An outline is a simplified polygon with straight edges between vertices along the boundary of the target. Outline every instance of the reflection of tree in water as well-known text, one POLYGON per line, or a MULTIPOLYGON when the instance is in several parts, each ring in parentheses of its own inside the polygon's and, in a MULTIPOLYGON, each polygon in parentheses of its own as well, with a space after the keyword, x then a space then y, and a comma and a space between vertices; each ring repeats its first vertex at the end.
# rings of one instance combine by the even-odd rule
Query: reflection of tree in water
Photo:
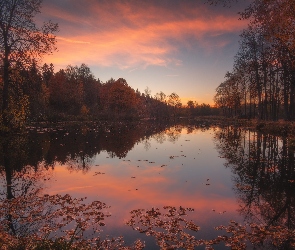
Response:
MULTIPOLYGON (((35 153, 29 156, 27 151, 29 142, 29 137, 25 135, 15 135, 13 136, 1 138, 0 149, 0 175, 1 179, 0 182, 2 187, 0 194, 0 200, 2 204, 8 201, 21 197, 26 201, 31 195, 40 195, 46 181, 50 179, 51 175, 51 172, 49 168, 42 166, 35 153)), ((36 231, 36 222, 34 221, 27 223, 20 223, 14 219, 11 211, 7 211, 5 216, 9 230, 15 235, 23 236, 36 231)))
POLYGON ((73 158, 69 158, 67 162, 67 169, 71 172, 76 171, 74 172, 82 171, 83 173, 87 173, 90 169, 90 167, 93 161, 93 158, 81 151, 78 155, 73 158))
POLYGON ((196 129, 195 128, 194 126, 187 126, 187 134, 189 134, 194 133, 192 132, 196 129))
POLYGON ((147 137, 144 141, 143 139, 144 148, 147 152, 151 147, 151 143, 147 137))
POLYGON ((165 142, 166 140, 166 136, 165 131, 163 131, 161 132, 156 134, 151 137, 154 139, 155 139, 155 141, 161 144, 165 142))
POLYGON ((119 126, 114 126, 114 125, 109 127, 109 132, 105 135, 104 136, 102 144, 103 149, 107 151, 112 158, 115 157, 124 158, 126 157, 128 152, 133 148, 135 143, 139 141, 143 133, 139 131, 139 128, 137 124, 135 124, 128 126, 121 124, 117 125, 119 126))
POLYGON ((38 171, 36 171, 30 166, 25 166, 20 170, 16 171, 12 170, 12 175, 8 177, 8 173, 4 169, 0 174, 0 184, 3 189, 1 189, 0 193, 1 201, 7 197, 5 196, 13 197, 24 196, 28 193, 35 193, 44 188, 46 181, 50 180, 52 175, 52 170, 43 167, 39 167, 38 171), (7 183, 7 178, 9 179, 7 183))
MULTIPOLYGON (((100 228, 105 225, 104 221, 106 217, 110 216, 107 211, 108 207, 103 203, 99 201, 88 203, 84 201, 86 199, 74 199, 68 195, 43 195, 43 189, 44 183, 50 179, 52 170, 43 160, 43 148, 39 151, 35 151, 35 155, 29 155, 35 146, 30 143, 38 141, 26 135, 17 135, 4 138, 0 141, 0 183, 2 187, 0 193, 0 249, 75 249, 97 249, 102 247, 105 249, 117 249, 124 246, 124 242, 121 237, 112 239, 112 238, 101 239, 99 236, 100 228), (90 230, 91 234, 85 233, 90 230)), ((141 249, 142 243, 137 241, 132 249, 141 249)), ((81 159, 85 155, 78 155, 81 159)))
POLYGON ((208 130, 212 127, 207 123, 201 122, 203 123, 189 124, 180 124, 171 126, 160 134, 157 134, 155 138, 157 138, 159 137, 160 142, 165 140, 164 137, 167 136, 169 141, 174 143, 175 142, 179 139, 183 130, 186 129, 188 135, 194 132, 195 131, 201 131, 203 132, 208 130))
POLYGON ((150 210, 137 209, 131 212, 131 219, 127 222, 133 229, 155 238, 158 245, 165 249, 193 249, 197 246, 205 245, 207 249, 214 249, 213 246, 222 242, 233 249, 247 249, 252 245, 254 249, 295 249, 295 236, 294 232, 295 222, 295 193, 294 152, 290 149, 287 138, 280 139, 276 136, 254 132, 247 131, 240 128, 228 127, 215 130, 216 147, 221 157, 227 160, 226 165, 234 174, 235 189, 240 203, 240 212, 245 218, 245 226, 232 221, 226 226, 218 226, 215 230, 222 230, 221 234, 226 234, 210 240, 197 239, 195 233, 190 230, 193 228, 199 230, 195 223, 182 217, 188 211, 182 208, 164 207, 166 213, 155 207, 150 210))
POLYGON ((50 178, 50 174, 51 172, 49 167, 42 164, 42 158, 38 154, 38 150, 33 150, 29 145, 31 144, 30 139, 27 135, 16 135, 8 137, 1 138, 0 145, 0 170, 3 177, 3 181, 6 188, 5 192, 7 193, 7 199, 12 198, 16 196, 23 196, 27 193, 34 192, 42 187, 43 183, 50 178), (38 188, 33 186, 39 181, 38 188))
MULTIPOLYGON (((216 140, 216 146, 221 156, 227 160, 226 166, 230 168, 235 175, 234 177, 235 187, 240 203, 240 213, 244 215, 246 223, 255 223, 265 226, 266 229, 276 226, 280 226, 274 234, 279 234, 281 230, 286 230, 293 233, 295 226, 295 169, 294 152, 289 146, 287 137, 279 138, 275 136, 258 132, 252 132, 236 128, 227 127, 217 131, 215 136, 216 140)), ((279 246, 283 249, 287 249, 292 248, 291 241, 286 240, 279 246)), ((295 240, 293 235, 292 241, 295 240)))
MULTIPOLYGON (((134 123, 128 124, 120 123, 116 124, 91 124, 82 126, 63 127, 62 125, 52 128, 30 128, 27 134, 11 136, 2 138, 0 144, 0 167, 7 182, 7 194, 9 198, 14 196, 11 189, 14 180, 19 172, 23 177, 26 172, 29 172, 31 177, 34 171, 43 173, 50 169, 54 169, 55 164, 63 164, 67 165, 69 170, 74 171, 80 170, 87 172, 91 166, 93 157, 102 151, 106 151, 113 157, 126 157, 128 151, 132 149, 134 145, 142 140, 147 140, 154 134, 165 130, 170 125, 164 124, 158 124, 134 123)), ((28 188, 19 188, 25 190, 28 188)))
POLYGON ((181 135, 182 130, 183 126, 179 125, 175 125, 171 127, 166 130, 166 134, 168 137, 168 141, 172 142, 176 142, 178 140, 181 135))
MULTIPOLYGON (((142 142, 149 141, 150 138, 154 138, 157 142, 162 143, 167 139, 171 142, 177 141, 181 135, 182 129, 187 127, 184 125, 173 125, 162 123, 134 122, 136 123, 114 123, 98 124, 74 125, 69 127, 60 125, 54 128, 45 128, 31 129, 27 136, 28 143, 25 149, 27 155, 33 155, 36 163, 44 160, 45 166, 54 166, 56 163, 65 165, 69 163, 70 169, 86 171, 91 165, 91 159, 102 151, 106 151, 111 158, 115 157, 122 158, 126 157, 128 152, 133 148, 135 144, 142 142)), ((190 125, 190 130, 200 129, 203 130, 205 125, 202 124, 198 125, 190 125)))
POLYGON ((49 134, 50 146, 44 157, 49 164, 57 161, 63 164, 70 160, 77 160, 83 162, 83 157, 81 158, 81 152, 83 152, 85 157, 87 156, 87 161, 102 151, 106 151, 110 157, 117 157, 122 158, 126 157, 127 153, 133 148, 135 144, 141 142, 144 138, 148 138, 154 134, 164 130, 170 125, 162 124, 130 123, 117 123, 115 124, 91 124, 87 127, 83 129, 83 133, 81 133, 81 128, 77 127, 69 129, 49 131, 48 136, 49 134))
MULTIPOLYGON (((3 187, 0 192, 2 202, 9 200, 22 199, 29 200, 34 196, 39 197, 42 193, 42 189, 54 168, 55 164, 66 164, 69 170, 79 170, 86 171, 90 168, 93 157, 103 150, 111 151, 115 157, 125 157, 128 151, 132 148, 135 143, 139 141, 144 137, 148 137, 159 130, 163 130, 167 126, 148 126, 140 124, 136 124, 129 126, 125 124, 110 125, 106 126, 85 126, 45 128, 30 128, 27 134, 11 136, 1 138, 0 145, 0 183, 3 187)), ((12 212, 6 211, 7 212, 2 219, 7 220, 11 232, 15 235, 23 235, 35 232, 38 226, 35 220, 29 222, 21 223, 18 219, 14 221, 12 212)), ((26 204, 32 208, 32 204, 26 204)))

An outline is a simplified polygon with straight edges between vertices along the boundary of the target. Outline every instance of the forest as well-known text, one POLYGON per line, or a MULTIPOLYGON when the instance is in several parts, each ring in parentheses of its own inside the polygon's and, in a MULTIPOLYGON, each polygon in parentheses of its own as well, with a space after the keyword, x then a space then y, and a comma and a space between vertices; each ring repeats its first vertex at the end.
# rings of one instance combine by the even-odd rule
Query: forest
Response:
POLYGON ((80 66, 68 66, 64 69, 55 72, 53 64, 45 64, 41 67, 38 67, 37 63, 33 63, 28 69, 17 67, 12 70, 12 79, 9 90, 9 115, 10 124, 15 128, 20 128, 29 121, 31 122, 40 121, 95 120, 144 119, 142 118, 155 119, 171 119, 183 116, 209 115, 217 112, 207 104, 199 104, 190 100, 185 107, 182 105, 180 97, 175 93, 168 95, 164 94, 162 91, 152 96, 148 86, 144 94, 130 87, 125 79, 121 78, 116 80, 112 78, 104 83, 95 77, 88 66, 84 64, 80 66))
POLYGON ((256 118, 262 120, 270 120, 277 121, 278 119, 291 120, 295 120, 295 56, 294 51, 295 47, 294 36, 295 32, 294 28, 295 1, 253 1, 240 15, 241 19, 249 20, 249 25, 240 36, 240 40, 239 49, 235 57, 233 69, 226 73, 224 81, 217 87, 214 99, 216 106, 223 110, 223 114, 229 117, 235 116, 246 118, 256 118))

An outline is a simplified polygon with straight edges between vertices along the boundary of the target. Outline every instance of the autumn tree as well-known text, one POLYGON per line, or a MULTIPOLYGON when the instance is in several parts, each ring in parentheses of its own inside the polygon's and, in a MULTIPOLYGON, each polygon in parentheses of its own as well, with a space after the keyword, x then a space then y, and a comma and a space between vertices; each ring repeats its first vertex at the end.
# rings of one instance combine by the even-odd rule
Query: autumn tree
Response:
POLYGON ((139 101, 138 97, 136 94, 135 90, 130 87, 127 83, 125 79, 120 78, 117 80, 112 79, 105 84, 101 87, 100 96, 100 100, 105 112, 110 115, 111 114, 115 114, 116 116, 120 115, 129 115, 134 116, 136 113, 136 108, 139 101))
POLYGON ((28 97, 29 105, 29 109, 30 119, 33 120, 44 118, 45 114, 44 112, 46 108, 48 97, 48 91, 45 86, 43 82, 42 76, 42 72, 39 69, 38 65, 34 62, 27 70, 22 69, 21 72, 23 78, 21 83, 20 83, 23 90, 24 95, 28 97))
POLYGON ((168 110, 166 94, 164 92, 160 91, 160 92, 155 94, 153 99, 150 100, 151 106, 151 110, 152 116, 156 118, 157 119, 167 119, 168 117, 168 110))
POLYGON ((2 116, 3 124, 8 127, 10 125, 9 112, 9 103, 10 89, 12 82, 12 75, 16 65, 24 67, 27 67, 32 64, 32 60, 35 60, 45 54, 52 52, 55 47, 56 39, 53 34, 58 31, 58 25, 51 22, 44 23, 42 27, 38 28, 33 18, 40 12, 42 0, 0 0, 0 44, 1 72, 3 80, 2 103, 2 116))
POLYGON ((264 115, 266 112, 266 107, 276 109, 279 113, 278 105, 271 101, 277 101, 280 94, 283 107, 283 111, 285 120, 295 120, 295 112, 294 108, 295 104, 295 49, 295 2, 292 0, 265 0, 261 1, 255 0, 242 14, 242 18, 249 19, 251 27, 262 29, 263 38, 271 45, 271 53, 276 57, 269 61, 268 66, 263 65, 262 71, 264 71, 264 76, 267 70, 268 72, 268 78, 267 83, 269 84, 266 98, 267 105, 264 105, 264 115), (271 76, 275 76, 277 79, 271 79, 271 76), (281 93, 275 93, 281 90, 281 93), (274 69, 273 65, 277 66, 274 69), (269 105, 271 103, 274 105, 269 105))
POLYGON ((177 110, 180 108, 181 108, 182 104, 179 95, 174 92, 172 93, 168 96, 168 101, 167 101, 170 106, 171 106, 174 118, 176 117, 177 110))
POLYGON ((43 77, 44 87, 49 89, 50 102, 51 110, 53 114, 61 115, 63 112, 63 115, 79 115, 80 117, 84 117, 90 113, 94 114, 97 113, 98 108, 99 104, 99 92, 101 85, 100 80, 95 78, 88 66, 84 64, 80 66, 74 66, 68 65, 66 69, 62 69, 55 73, 54 74, 52 66, 44 65, 42 71, 43 69, 43 77))
POLYGON ((98 108, 99 94, 99 90, 101 86, 101 83, 99 79, 95 79, 95 78, 90 69, 86 64, 82 64, 81 66, 77 68, 78 74, 78 81, 82 82, 83 90, 83 104, 82 108, 85 107, 89 110, 93 111, 98 108))
POLYGON ((186 109, 187 107, 187 112, 188 116, 192 116, 194 112, 195 105, 194 101, 190 100, 188 102, 187 100, 187 105, 186 109))
POLYGON ((225 115, 230 116, 236 116, 240 114, 241 104, 241 92, 239 86, 239 79, 238 81, 239 76, 237 74, 228 72, 226 75, 226 80, 218 86, 216 95, 214 96, 215 103, 218 107, 222 108, 225 115))
POLYGON ((40 73, 42 78, 41 93, 40 103, 42 108, 40 108, 41 114, 41 116, 44 116, 44 118, 48 117, 48 115, 50 108, 49 106, 50 96, 49 86, 54 76, 54 68, 53 64, 47 65, 46 63, 41 67, 41 71, 40 73))
MULTIPOLYGON (((235 59, 235 64, 231 74, 239 76, 237 79, 232 79, 241 94, 240 99, 243 106, 240 113, 247 117, 256 118, 266 120, 277 120, 280 118, 287 120, 295 120, 295 52, 295 2, 292 0, 252 0, 248 7, 244 11, 240 12, 240 17, 249 21, 249 26, 241 33, 240 47, 235 59)), ((218 87, 215 99, 217 105, 226 100, 225 84, 223 83, 218 87)), ((231 0, 208 0, 211 4, 226 3, 231 3, 231 0)), ((229 96, 236 96, 235 89, 228 89, 227 101, 229 96)))

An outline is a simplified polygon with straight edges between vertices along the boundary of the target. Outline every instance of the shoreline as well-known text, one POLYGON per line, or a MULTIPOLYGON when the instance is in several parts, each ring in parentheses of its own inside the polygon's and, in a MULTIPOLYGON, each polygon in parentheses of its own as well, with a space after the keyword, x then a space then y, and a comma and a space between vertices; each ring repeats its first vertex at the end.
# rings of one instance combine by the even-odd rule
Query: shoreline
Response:
POLYGON ((288 135, 295 136, 295 121, 287 121, 283 120, 273 121, 266 121, 255 119, 250 119, 228 118, 220 116, 198 116, 196 117, 181 117, 174 120, 158 120, 150 118, 145 118, 137 120, 78 120, 59 121, 51 122, 53 121, 32 122, 28 123, 26 127, 34 126, 38 127, 41 126, 64 125, 62 126, 73 125, 86 125, 95 124, 99 125, 116 124, 127 124, 144 123, 146 122, 163 124, 164 123, 169 124, 190 123, 188 124, 197 123, 202 123, 206 125, 225 126, 233 126, 242 127, 268 133, 279 135, 288 135))

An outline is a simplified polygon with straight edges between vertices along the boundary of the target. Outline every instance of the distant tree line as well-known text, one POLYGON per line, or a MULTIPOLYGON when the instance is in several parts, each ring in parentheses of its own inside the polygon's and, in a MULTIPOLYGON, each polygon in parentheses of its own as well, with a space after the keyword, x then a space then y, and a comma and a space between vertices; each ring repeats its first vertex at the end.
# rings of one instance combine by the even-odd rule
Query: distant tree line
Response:
MULTIPOLYGON (((175 93, 167 95, 162 92, 157 93, 153 96, 148 88, 143 93, 130 87, 125 79, 121 78, 116 80, 112 78, 104 83, 95 77, 88 66, 84 64, 80 66, 68 66, 64 69, 55 72, 53 64, 45 64, 40 68, 35 62, 27 68, 21 67, 17 67, 12 70, 9 92, 9 108, 8 112, 9 122, 15 128, 20 127, 28 121, 51 121, 77 119, 136 119, 140 118, 163 119, 169 119, 184 116, 208 115, 212 113, 210 105, 203 104, 199 105, 193 101, 189 101, 186 107, 183 106, 179 96, 175 93)), ((0 83, 2 86, 2 79, 0 76, 0 83)))
POLYGON ((253 0, 246 10, 241 13, 241 19, 247 19, 250 21, 247 29, 242 32, 240 42, 240 46, 234 62, 234 66, 231 72, 227 72, 225 76, 225 80, 217 87, 214 99, 216 106, 223 110, 224 115, 232 117, 235 116, 249 118, 257 118, 263 120, 276 120, 280 119, 291 120, 295 120, 295 17, 295 2, 292 0, 253 0))

